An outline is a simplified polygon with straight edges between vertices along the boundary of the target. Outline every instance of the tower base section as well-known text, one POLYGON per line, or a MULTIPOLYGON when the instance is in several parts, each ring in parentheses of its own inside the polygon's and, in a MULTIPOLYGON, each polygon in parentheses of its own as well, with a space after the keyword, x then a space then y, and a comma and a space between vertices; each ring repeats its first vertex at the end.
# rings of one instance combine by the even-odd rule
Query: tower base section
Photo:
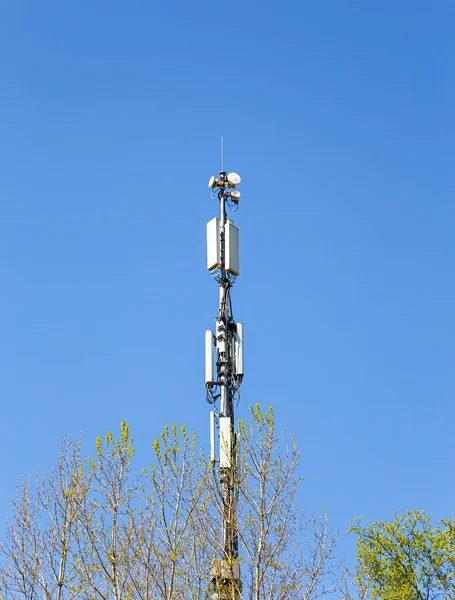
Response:
POLYGON ((242 587, 240 577, 240 565, 238 560, 231 561, 221 560, 216 560, 212 562, 211 571, 211 575, 214 593, 211 597, 212 600, 231 600, 240 598, 242 587))

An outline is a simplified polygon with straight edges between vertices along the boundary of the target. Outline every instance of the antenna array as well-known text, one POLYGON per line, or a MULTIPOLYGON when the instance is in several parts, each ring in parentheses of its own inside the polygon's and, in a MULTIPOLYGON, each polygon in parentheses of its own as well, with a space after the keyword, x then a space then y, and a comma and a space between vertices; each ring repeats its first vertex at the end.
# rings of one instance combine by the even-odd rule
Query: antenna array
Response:
POLYGON ((232 172, 227 174, 224 170, 224 152, 222 139, 222 170, 217 178, 211 177, 209 182, 212 198, 219 199, 221 212, 220 217, 212 219, 207 225, 207 267, 219 286, 219 312, 216 322, 215 332, 206 331, 206 367, 205 372, 207 401, 215 407, 210 413, 210 429, 211 449, 210 456, 214 469, 218 464, 218 477, 220 486, 222 503, 222 556, 212 563, 211 574, 214 593, 212 600, 230 600, 241 597, 241 585, 236 517, 237 491, 237 435, 235 430, 234 405, 239 401, 239 389, 244 376, 243 357, 243 324, 234 321, 231 298, 231 289, 239 273, 239 231, 231 220, 227 220, 226 206, 233 211, 237 211, 240 194, 235 188, 241 181, 240 175, 232 172), (215 443, 215 423, 219 427, 219 459, 216 458, 215 443))

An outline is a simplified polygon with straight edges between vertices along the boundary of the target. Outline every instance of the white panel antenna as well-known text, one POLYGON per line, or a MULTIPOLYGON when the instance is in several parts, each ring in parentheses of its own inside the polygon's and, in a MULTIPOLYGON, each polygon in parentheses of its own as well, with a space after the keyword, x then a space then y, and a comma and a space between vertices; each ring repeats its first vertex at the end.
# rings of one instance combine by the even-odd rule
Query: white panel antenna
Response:
MULTIPOLYGON (((233 221, 228 220, 225 225, 224 230, 224 267, 226 271, 236 276, 239 276, 239 230, 234 225, 233 221)), ((207 268, 210 272, 217 268, 221 268, 221 253, 220 230, 221 226, 220 219, 215 218, 207 223, 207 268)))
POLYGON ((210 411, 210 459, 213 464, 216 460, 215 449, 215 415, 214 411, 210 411))
POLYGON ((239 276, 239 229, 235 227, 233 221, 228 220, 225 227, 225 266, 226 270, 236 276, 239 276))
POLYGON ((219 266, 220 256, 220 219, 216 217, 207 223, 207 269, 211 271, 219 266))
POLYGON ((231 421, 230 417, 219 417, 220 429, 220 468, 231 468, 232 444, 232 430, 231 421))
POLYGON ((206 387, 213 387, 214 383, 214 369, 213 362, 214 346, 213 341, 214 339, 213 332, 207 329, 205 336, 205 379, 206 387))
POLYGON ((237 322, 237 330, 235 339, 234 344, 235 368, 234 374, 238 378, 243 378, 244 373, 243 350, 244 339, 243 334, 243 323, 237 322))

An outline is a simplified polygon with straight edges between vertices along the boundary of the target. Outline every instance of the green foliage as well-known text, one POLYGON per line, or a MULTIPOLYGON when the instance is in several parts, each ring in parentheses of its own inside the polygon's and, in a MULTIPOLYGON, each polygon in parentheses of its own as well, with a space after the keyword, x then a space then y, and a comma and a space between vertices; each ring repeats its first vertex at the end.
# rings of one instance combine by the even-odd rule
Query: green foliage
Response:
MULTIPOLYGON (((423 510, 417 511, 407 511, 402 515, 395 515, 393 522, 376 522, 368 526, 362 526, 361 519, 357 518, 349 531, 357 535, 356 546, 357 563, 354 583, 361 598, 389 600, 405 600, 447 598, 455 598, 455 521, 443 520, 437 525, 432 525, 430 518, 423 510)), ((352 597, 346 592, 345 598, 352 597)))
POLYGON ((104 439, 104 453, 103 450, 103 440, 99 435, 96 439, 95 444, 98 461, 101 465, 103 458, 107 455, 111 455, 117 457, 122 457, 123 459, 128 461, 134 453, 133 443, 133 439, 129 434, 129 426, 125 421, 121 421, 120 426, 120 436, 118 440, 115 440, 112 432, 109 432, 104 439))

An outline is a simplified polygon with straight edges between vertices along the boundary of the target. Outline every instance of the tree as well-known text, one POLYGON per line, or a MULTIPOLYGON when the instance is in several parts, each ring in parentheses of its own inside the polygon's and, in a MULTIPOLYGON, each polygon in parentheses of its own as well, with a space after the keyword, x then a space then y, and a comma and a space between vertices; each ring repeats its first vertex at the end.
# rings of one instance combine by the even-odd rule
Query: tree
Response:
MULTIPOLYGON (((81 442, 62 441, 58 465, 48 477, 24 480, 13 502, 13 517, 8 521, 0 559, 0 597, 4 600, 22 599, 93 600, 201 600, 211 597, 211 564, 222 555, 220 528, 222 507, 216 470, 198 448, 195 434, 189 435, 184 427, 166 426, 154 443, 150 467, 135 475, 133 467, 134 446, 127 424, 122 421, 118 440, 110 433, 96 441, 96 457, 83 460, 81 456, 81 442)), ((333 560, 338 535, 332 531, 325 513, 319 518, 305 514, 296 501, 301 479, 298 475, 299 454, 293 439, 287 447, 283 433, 276 430, 272 408, 263 413, 257 404, 251 411, 251 421, 239 423, 240 462, 236 484, 237 527, 239 536, 244 600, 313 600, 337 588, 339 567, 333 560)))
POLYGON ((264 414, 257 405, 251 408, 252 419, 248 424, 241 420, 239 425, 240 449, 239 515, 239 534, 245 562, 244 575, 244 597, 252 600, 273 599, 314 599, 336 588, 336 573, 339 566, 333 561, 337 536, 332 533, 325 511, 319 520, 313 515, 307 516, 296 501, 298 489, 303 480, 297 473, 300 457, 294 439, 286 446, 283 431, 276 431, 274 414, 271 406, 264 414), (308 535, 312 541, 308 544, 308 535))
POLYGON ((78 531, 81 521, 80 507, 90 488, 90 475, 86 471, 80 459, 81 441, 63 440, 61 444, 58 463, 49 477, 36 478, 35 485, 31 485, 30 479, 25 479, 18 488, 12 503, 13 515, 7 522, 5 539, 2 545, 2 558, 0 575, 1 597, 34 599, 38 597, 62 599, 65 590, 65 598, 71 598, 81 590, 78 586, 78 531))
MULTIPOLYGON (((393 522, 376 522, 368 526, 361 526, 361 520, 357 519, 350 531, 356 534, 356 551, 357 563, 353 581, 359 599, 380 598, 384 600, 432 600, 438 598, 451 599, 455 598, 455 521, 443 520, 437 525, 432 525, 429 516, 421 511, 407 511, 402 515, 395 515, 393 522)), ((352 598, 347 589, 343 598, 352 598)))

